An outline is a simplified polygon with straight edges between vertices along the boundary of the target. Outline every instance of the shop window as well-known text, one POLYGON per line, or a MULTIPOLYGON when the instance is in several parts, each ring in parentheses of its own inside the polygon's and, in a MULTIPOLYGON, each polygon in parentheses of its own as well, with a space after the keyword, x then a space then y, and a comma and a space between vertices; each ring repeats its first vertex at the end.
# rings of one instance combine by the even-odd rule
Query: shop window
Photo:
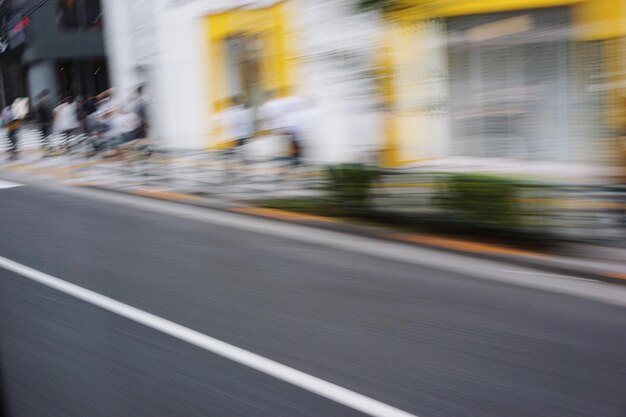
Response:
POLYGON ((57 18, 60 28, 64 30, 87 31, 94 31, 101 30, 102 26, 102 12, 100 0, 57 0, 57 18))
POLYGON ((262 98, 261 95, 262 90, 261 83, 261 55, 262 47, 260 38, 255 35, 239 35, 226 38, 226 58, 227 72, 229 79, 228 87, 230 96, 241 95, 246 98, 251 105, 257 105, 262 98))
POLYGON ((79 97, 77 96, 87 97, 96 95, 104 91, 109 88, 108 73, 106 67, 106 63, 102 60, 88 60, 84 61, 63 61, 58 63, 58 81, 61 94, 66 96, 79 97))
POLYGON ((574 133, 571 128, 572 112, 576 106, 572 96, 571 61, 571 41, 568 30, 570 22, 568 10, 558 8, 519 13, 506 13, 457 17, 448 20, 450 82, 453 155, 487 158, 506 158, 554 161, 569 160, 574 142, 574 133))
POLYGON ((289 33, 286 24, 285 4, 281 3, 269 8, 242 10, 235 10, 220 14, 212 15, 207 18, 208 33, 210 41, 209 48, 213 105, 214 111, 220 111, 229 106, 232 96, 243 95, 250 106, 255 107, 263 103, 264 91, 279 91, 283 94, 292 85, 293 63, 289 58, 290 54, 289 33))

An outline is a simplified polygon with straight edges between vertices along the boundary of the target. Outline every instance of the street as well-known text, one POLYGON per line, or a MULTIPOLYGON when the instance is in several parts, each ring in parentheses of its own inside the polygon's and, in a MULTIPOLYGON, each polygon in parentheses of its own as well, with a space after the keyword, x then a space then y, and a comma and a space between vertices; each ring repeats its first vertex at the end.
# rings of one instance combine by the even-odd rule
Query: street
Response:
MULTIPOLYGON (((594 293, 610 292, 617 301, 626 289, 608 284, 571 281, 571 287, 588 285, 589 297, 509 283, 506 270, 482 260, 480 266, 502 276, 484 280, 470 259, 444 254, 429 258, 424 250, 410 247, 416 262, 404 262, 324 243, 316 235, 288 225, 231 214, 231 224, 199 220, 199 216, 172 215, 172 210, 120 203, 116 198, 26 185, 0 188, 0 273, 0 353, 5 406, 10 417, 175 416, 263 417, 392 415, 393 410, 421 417, 626 417, 626 313, 623 302, 606 302, 594 293), (254 369, 237 347, 330 384, 314 392, 312 383, 289 383, 286 370, 275 365, 276 375, 267 373, 273 365, 254 369), (7 268, 13 262, 108 298, 99 305, 32 279, 36 275, 21 267, 7 268), (154 318, 161 318, 225 343, 234 360, 201 346, 208 337, 191 344, 154 318), (137 321, 140 314, 106 301, 111 299, 150 314, 151 326, 137 321), (380 411, 368 412, 368 400, 381 405, 380 411), (347 390, 333 398, 337 386, 347 390)), ((554 278, 553 288, 570 281, 554 278)))

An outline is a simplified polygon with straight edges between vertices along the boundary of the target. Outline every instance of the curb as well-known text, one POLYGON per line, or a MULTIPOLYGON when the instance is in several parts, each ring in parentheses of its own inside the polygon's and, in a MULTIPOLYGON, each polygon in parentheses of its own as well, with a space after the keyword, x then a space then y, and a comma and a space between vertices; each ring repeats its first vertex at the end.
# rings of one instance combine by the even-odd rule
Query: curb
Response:
MULTIPOLYGON (((227 212, 239 215, 273 220, 293 224, 298 224, 325 230, 416 247, 420 247, 514 265, 541 270, 545 272, 620 285, 626 285, 626 274, 606 271, 574 265, 567 265, 567 259, 545 254, 529 252, 501 246, 495 250, 482 250, 481 247, 492 246, 470 241, 458 241, 471 248, 465 250, 457 247, 435 243, 439 238, 424 239, 427 235, 408 235, 394 230, 345 222, 339 219, 304 214, 285 210, 265 209, 221 198, 216 198, 151 189, 141 189, 131 190, 107 187, 96 184, 77 182, 69 186, 156 200, 227 212)), ((16 174, 2 170, 10 177, 22 177, 24 173, 16 174)))
POLYGON ((173 193, 167 192, 171 198, 165 198, 163 192, 155 191, 155 192, 143 190, 130 190, 106 187, 99 185, 84 183, 86 184, 79 183, 71 185, 72 187, 91 189, 111 193, 127 195, 135 197, 175 203, 187 205, 202 208, 233 212, 237 209, 241 209, 249 207, 243 204, 237 203, 223 199, 213 199, 206 197, 195 196, 191 194, 173 193))

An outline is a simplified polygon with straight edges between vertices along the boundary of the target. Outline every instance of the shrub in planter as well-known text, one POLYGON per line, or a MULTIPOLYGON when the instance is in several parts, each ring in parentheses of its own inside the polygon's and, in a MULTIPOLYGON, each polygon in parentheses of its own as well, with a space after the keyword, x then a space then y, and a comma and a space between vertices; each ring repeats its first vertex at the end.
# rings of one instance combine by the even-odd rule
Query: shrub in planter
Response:
POLYGON ((352 213, 366 211, 369 207, 369 201, 372 187, 375 181, 380 177, 380 173, 378 169, 365 164, 340 164, 342 165, 331 166, 327 168, 327 178, 326 189, 333 205, 337 209, 342 212, 348 212, 352 213))
POLYGON ((459 174, 448 174, 443 176, 440 181, 439 201, 442 208, 449 214, 453 215, 460 220, 490 225, 498 227, 507 227, 516 228, 522 226, 523 221, 522 208, 517 197, 523 186, 520 182, 504 178, 486 175, 461 173, 459 174))

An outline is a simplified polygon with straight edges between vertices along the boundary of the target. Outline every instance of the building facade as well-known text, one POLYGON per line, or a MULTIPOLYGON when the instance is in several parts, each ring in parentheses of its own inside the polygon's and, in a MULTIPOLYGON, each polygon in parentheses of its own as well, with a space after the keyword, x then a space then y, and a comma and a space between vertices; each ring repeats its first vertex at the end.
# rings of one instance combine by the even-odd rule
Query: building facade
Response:
POLYGON ((94 95, 108 88, 109 84, 102 33, 103 19, 99 0, 52 0, 45 2, 34 2, 23 0, 5 0, 2 5, 2 42, 6 47, 0 57, 0 63, 2 70, 3 92, 2 101, 9 104, 14 98, 28 96, 33 98, 43 90, 49 90, 54 97, 69 96, 85 96, 94 95))
MULTIPOLYGON (((624 122, 626 0, 545 0, 449 1, 428 3, 405 1, 402 8, 384 17, 378 12, 357 13, 354 0, 163 0, 145 1, 105 0, 106 18, 112 22, 107 33, 113 83, 125 95, 140 83, 150 82, 156 140, 166 147, 194 149, 217 148, 224 142, 223 132, 215 129, 212 118, 226 107, 232 95, 245 94, 250 104, 257 107, 268 93, 307 97, 315 110, 306 143, 309 157, 317 163, 375 160, 396 168, 453 157, 594 164, 616 164, 617 138, 624 122)), ((270 136, 256 141, 261 152, 274 152, 279 148, 270 136)))
POLYGON ((112 85, 118 92, 121 97, 125 97, 133 93, 138 85, 144 85, 149 88, 154 82, 157 47, 157 13, 162 4, 161 0, 104 0, 102 5, 105 18, 112 25, 107 25, 104 30, 104 42, 108 57, 110 78, 112 85))
MULTIPOLYGON (((138 16, 151 16, 144 24, 154 29, 141 35, 134 26, 123 22, 135 19, 125 0, 106 0, 104 8, 107 20, 113 23, 107 27, 106 42, 111 60, 111 71, 114 88, 120 91, 120 96, 128 96, 139 83, 136 55, 129 46, 136 42, 152 45, 154 52, 144 65, 152 75, 149 88, 152 106, 154 136, 161 146, 179 149, 214 149, 224 142, 223 134, 214 128, 213 117, 226 108, 233 95, 244 94, 252 106, 258 107, 269 92, 278 95, 297 95, 307 98, 315 110, 312 118, 320 122, 311 124, 307 140, 307 154, 314 162, 327 163, 370 158, 381 141, 380 110, 372 78, 377 24, 371 18, 354 12, 352 0, 319 1, 309 0, 276 1, 258 0, 237 1, 229 0, 152 0, 150 13, 138 12, 138 16)), ((281 153, 281 145, 276 138, 266 136, 257 139, 251 146, 261 154, 281 153)))
POLYGON ((619 136, 623 134, 626 88, 626 0, 502 0, 490 2, 462 1, 439 2, 437 8, 408 7, 390 17, 393 23, 388 34, 388 64, 394 75, 387 94, 393 114, 393 130, 387 138, 390 151, 389 164, 394 166, 443 157, 461 157, 601 165, 621 165, 619 136))

